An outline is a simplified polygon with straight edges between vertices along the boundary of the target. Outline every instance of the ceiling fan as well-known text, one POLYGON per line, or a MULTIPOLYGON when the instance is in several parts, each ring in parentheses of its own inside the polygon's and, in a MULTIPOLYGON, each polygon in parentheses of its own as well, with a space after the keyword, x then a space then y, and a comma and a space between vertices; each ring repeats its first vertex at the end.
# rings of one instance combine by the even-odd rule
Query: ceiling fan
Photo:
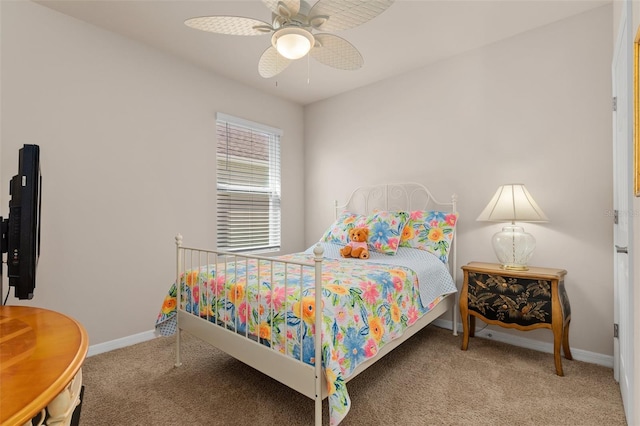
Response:
POLYGON ((394 0, 318 0, 312 7, 304 0, 261 0, 272 12, 272 23, 251 18, 231 16, 213 16, 197 17, 186 20, 185 24, 192 28, 215 33, 231 35, 258 35, 271 34, 271 46, 265 50, 260 59, 258 68, 260 76, 267 78, 275 76, 288 67, 292 61, 303 57, 308 54, 325 65, 342 70, 356 70, 363 66, 363 56, 353 45, 343 38, 324 32, 314 34, 313 31, 337 31, 356 27, 374 18, 390 7, 394 0))

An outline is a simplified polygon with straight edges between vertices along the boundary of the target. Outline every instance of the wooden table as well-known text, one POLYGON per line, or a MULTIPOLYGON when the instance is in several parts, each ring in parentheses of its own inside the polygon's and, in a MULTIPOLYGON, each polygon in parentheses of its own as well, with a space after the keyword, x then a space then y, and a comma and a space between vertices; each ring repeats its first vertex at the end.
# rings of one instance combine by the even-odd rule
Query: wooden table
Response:
POLYGON ((84 327, 76 321, 62 314, 49 310, 39 308, 20 306, 0 306, 0 425, 7 426, 30 424, 32 418, 47 410, 50 424, 61 419, 66 425, 70 420, 74 410, 79 401, 79 391, 82 383, 81 368, 88 349, 88 338, 84 327))
POLYGON ((541 328, 548 328, 553 332, 554 342, 554 359, 557 375, 564 376, 560 353, 562 347, 566 359, 572 359, 569 343, 569 330, 571 315, 569 300, 564 283, 564 278, 567 272, 562 269, 531 267, 527 270, 519 271, 503 269, 498 264, 475 262, 471 262, 463 267, 464 279, 459 301, 463 328, 462 350, 467 350, 470 336, 474 336, 476 316, 486 323, 524 331, 541 328))

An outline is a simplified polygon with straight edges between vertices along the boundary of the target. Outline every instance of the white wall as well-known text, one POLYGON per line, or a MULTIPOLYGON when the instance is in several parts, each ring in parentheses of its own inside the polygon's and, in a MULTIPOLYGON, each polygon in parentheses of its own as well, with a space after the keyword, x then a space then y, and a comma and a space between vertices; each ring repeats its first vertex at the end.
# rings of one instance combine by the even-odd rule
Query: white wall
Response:
MULTIPOLYGON (((30 302, 9 301, 59 310, 80 320, 89 331, 91 345, 149 330, 172 276, 175 232, 183 232, 186 244, 211 245, 215 238, 213 138, 215 112, 221 111, 283 129, 283 194, 284 252, 298 251, 314 242, 333 218, 332 200, 343 200, 355 185, 373 182, 413 180, 431 185, 441 199, 456 191, 460 196, 459 262, 494 260, 489 237, 501 227, 474 221, 499 184, 515 181, 524 182, 552 221, 545 225, 525 225, 539 240, 533 264, 568 269, 567 286, 573 309, 571 347, 612 355, 612 306, 611 219, 606 213, 611 207, 611 147, 610 72, 613 32, 611 7, 606 7, 530 32, 393 79, 302 108, 206 72, 144 46, 29 2, 1 2, 1 69, 0 213, 6 214, 8 181, 17 169, 17 151, 24 142, 41 145, 44 188, 42 253, 35 299, 30 302), (298 214, 304 196, 305 218, 298 214)), ((526 336, 550 342, 550 332, 528 332, 526 336)))
MULTIPOLYGON (((612 147, 611 102, 612 11, 609 5, 446 60, 425 68, 305 107, 306 245, 314 243, 333 219, 332 200, 344 201, 354 186, 375 182, 417 181, 432 187, 437 198, 446 199, 455 191, 459 196, 458 258, 460 266, 470 261, 496 261, 489 240, 502 226, 474 221, 501 183, 524 183, 550 219, 549 224, 524 224, 538 242, 532 265, 567 269, 566 286, 572 306, 570 347, 607 355, 613 354, 612 217, 612 147)), ((528 331, 526 337, 553 342, 549 330, 528 331)))
POLYGON ((87 328, 92 345, 151 330, 165 294, 174 278, 174 235, 181 231, 185 244, 212 247, 215 243, 215 112, 220 111, 282 129, 283 196, 283 252, 303 250, 303 217, 299 213, 303 197, 303 107, 211 74, 154 50, 33 3, 3 1, 1 19, 1 177, 2 206, 0 212, 6 216, 9 180, 17 170, 18 150, 24 143, 40 144, 43 180, 42 249, 34 300, 21 303, 11 296, 8 304, 24 304, 58 310, 79 320, 87 328))

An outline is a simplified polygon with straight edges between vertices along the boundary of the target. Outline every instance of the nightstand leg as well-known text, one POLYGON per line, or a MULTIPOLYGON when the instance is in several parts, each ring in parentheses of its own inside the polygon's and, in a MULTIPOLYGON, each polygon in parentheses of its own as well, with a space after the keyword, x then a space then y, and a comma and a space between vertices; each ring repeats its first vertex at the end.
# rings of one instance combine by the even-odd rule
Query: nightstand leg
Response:
POLYGON ((562 318, 553 322, 551 326, 551 331, 553 331, 553 359, 556 365, 556 374, 559 376, 564 376, 564 372, 562 370, 562 359, 560 356, 560 349, 562 346, 562 340, 564 336, 564 331, 566 330, 562 325, 562 318))
POLYGON ((562 347, 563 345, 564 354, 566 359, 571 360, 573 359, 572 356, 570 349, 569 342, 569 331, 570 319, 565 326, 564 328, 563 335, 563 340, 562 347))
POLYGON ((554 358, 556 370, 556 373, 559 377, 564 375, 561 362, 561 349, 564 333, 564 319, 562 309, 560 302, 559 293, 558 289, 559 285, 557 280, 552 280, 551 305, 552 330, 554 338, 554 358))
POLYGON ((475 331, 475 316, 471 315, 467 315, 466 318, 464 316, 462 321, 463 327, 463 337, 461 349, 463 350, 467 350, 469 341, 469 337, 474 337, 475 331))
POLYGON ((468 346, 469 338, 469 324, 470 318, 468 310, 468 287, 467 283, 468 277, 465 272, 464 284, 460 295, 459 304, 461 316, 461 320, 463 328, 463 337, 461 346, 461 350, 467 350, 468 346))
POLYGON ((467 311, 462 314, 462 316, 463 336, 461 348, 463 350, 467 350, 469 341, 469 321, 470 319, 467 311))
POLYGON ((469 339, 469 329, 468 318, 464 319, 463 319, 462 323, 463 327, 463 337, 462 341, 461 350, 466 351, 468 347, 469 339))
POLYGON ((556 370, 556 374, 559 376, 564 376, 563 370, 561 362, 560 347, 560 340, 562 339, 556 339, 554 335, 554 359, 556 370))

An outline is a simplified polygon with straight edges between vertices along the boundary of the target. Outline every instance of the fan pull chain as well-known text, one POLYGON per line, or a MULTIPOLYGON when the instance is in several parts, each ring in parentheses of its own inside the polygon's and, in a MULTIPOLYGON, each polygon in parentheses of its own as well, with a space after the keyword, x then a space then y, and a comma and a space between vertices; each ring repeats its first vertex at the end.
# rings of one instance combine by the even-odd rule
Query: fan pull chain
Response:
POLYGON ((311 84, 310 83, 310 56, 311 55, 307 54, 307 85, 311 84))

